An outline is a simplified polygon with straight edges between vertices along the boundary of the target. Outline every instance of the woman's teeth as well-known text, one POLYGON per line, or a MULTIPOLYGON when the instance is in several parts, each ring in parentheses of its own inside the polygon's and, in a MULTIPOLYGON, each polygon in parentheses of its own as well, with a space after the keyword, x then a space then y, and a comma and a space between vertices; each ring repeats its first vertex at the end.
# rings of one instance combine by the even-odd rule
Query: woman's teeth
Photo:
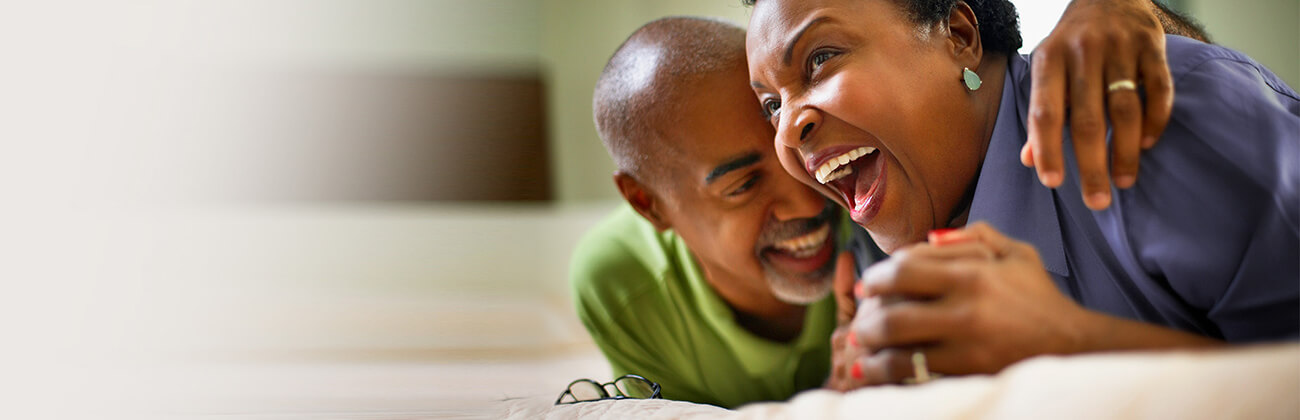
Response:
POLYGON ((819 183, 824 184, 839 179, 852 173, 852 168, 845 165, 861 157, 874 153, 877 149, 873 147, 859 147, 828 160, 817 169, 814 175, 819 183))
POLYGON ((805 258, 811 256, 817 252, 824 243, 830 232, 830 224, 825 224, 820 228, 805 235, 775 243, 774 247, 788 253, 797 258, 805 258))

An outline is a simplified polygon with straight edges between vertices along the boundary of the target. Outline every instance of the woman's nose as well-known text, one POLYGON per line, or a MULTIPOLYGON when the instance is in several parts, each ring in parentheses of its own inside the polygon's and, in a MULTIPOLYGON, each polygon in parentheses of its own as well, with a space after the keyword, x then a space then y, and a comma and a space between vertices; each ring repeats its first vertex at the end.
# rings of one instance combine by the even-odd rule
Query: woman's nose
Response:
POLYGON ((800 106, 791 109, 788 118, 782 118, 777 135, 780 144, 789 148, 798 149, 815 135, 816 130, 821 121, 821 115, 816 109, 800 106))

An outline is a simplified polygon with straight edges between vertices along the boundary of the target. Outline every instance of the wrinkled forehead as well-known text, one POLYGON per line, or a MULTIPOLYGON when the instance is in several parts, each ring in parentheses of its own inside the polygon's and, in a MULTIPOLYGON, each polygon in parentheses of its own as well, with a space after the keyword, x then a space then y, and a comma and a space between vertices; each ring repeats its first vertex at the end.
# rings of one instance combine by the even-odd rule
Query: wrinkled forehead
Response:
POLYGON ((774 0, 758 0, 754 5, 748 27, 746 41, 746 49, 751 61, 755 59, 755 54, 772 53, 792 34, 793 30, 817 8, 823 2, 818 0, 804 1, 774 0))
POLYGON ((746 39, 746 51, 752 78, 757 78, 759 69, 771 70, 775 66, 786 61, 785 52, 789 42, 797 36, 799 31, 815 19, 828 17, 827 9, 847 5, 846 1, 850 2, 859 0, 758 0, 753 8, 746 39))
POLYGON ((754 2, 754 9, 749 18, 749 28, 745 34, 745 51, 750 61, 783 41, 789 32, 798 22, 794 21, 794 17, 807 13, 809 6, 801 1, 759 0, 754 2))

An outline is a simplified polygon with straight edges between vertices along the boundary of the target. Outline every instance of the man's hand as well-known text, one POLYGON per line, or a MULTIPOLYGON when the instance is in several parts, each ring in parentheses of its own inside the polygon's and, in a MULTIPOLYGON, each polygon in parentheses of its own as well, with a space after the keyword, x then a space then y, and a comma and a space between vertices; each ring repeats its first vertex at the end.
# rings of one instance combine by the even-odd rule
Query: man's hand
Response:
MULTIPOLYGON (((1066 354, 1078 351, 1082 344, 1081 326, 1088 312, 1059 292, 1032 246, 1009 239, 982 222, 965 229, 945 234, 944 245, 922 244, 897 252, 888 259, 869 268, 863 280, 865 297, 887 302, 872 309, 860 308, 848 330, 840 334, 843 346, 858 345, 856 367, 844 360, 835 360, 837 370, 846 365, 851 381, 841 381, 838 385, 897 383, 913 375, 912 352, 924 351, 929 370, 945 374, 994 373, 1015 362, 1041 354, 1066 354)), ((856 355, 846 348, 840 358, 856 355)))
POLYGON ((854 265, 854 260, 851 252, 845 251, 838 256, 833 286, 833 290, 837 307, 837 326, 831 338, 832 365, 830 375, 825 385, 826 388, 842 391, 846 391, 863 386, 854 376, 851 365, 864 354, 864 350, 854 342, 848 340, 849 323, 854 317, 858 310, 856 291, 861 284, 854 265))
MULTIPOLYGON (((863 346, 856 338, 856 334, 852 333, 852 325, 846 322, 841 324, 834 330, 831 341, 832 359, 832 366, 830 375, 824 387, 843 392, 869 385, 878 384, 883 382, 868 382, 863 370, 863 365, 861 361, 868 358, 871 350, 863 346)), ((874 311, 880 309, 880 299, 868 298, 863 300, 859 313, 874 311)))
POLYGON ((859 284, 852 253, 844 250, 838 257, 833 285, 833 291, 837 307, 837 326, 846 324, 854 317, 857 308, 855 290, 859 284))
POLYGON ((1169 121, 1173 102, 1173 85, 1166 61, 1164 32, 1150 0, 1074 0, 1067 8, 1054 30, 1034 51, 1032 63, 1032 90, 1029 108, 1028 141, 1021 151, 1021 163, 1036 168, 1042 184, 1055 189, 1064 179, 1062 135, 1068 108, 1072 139, 1078 162, 1083 197, 1086 205, 1095 210, 1105 209, 1111 202, 1110 189, 1111 177, 1118 188, 1129 188, 1137 181, 1139 152, 1153 146, 1169 121), (1113 133, 1110 152, 1109 177, 1107 171, 1106 125, 1108 116, 1113 133), (1126 80, 1138 83, 1137 89, 1122 88, 1108 91, 1108 85, 1126 80), (1144 104, 1136 90, 1142 88, 1147 96, 1144 104))

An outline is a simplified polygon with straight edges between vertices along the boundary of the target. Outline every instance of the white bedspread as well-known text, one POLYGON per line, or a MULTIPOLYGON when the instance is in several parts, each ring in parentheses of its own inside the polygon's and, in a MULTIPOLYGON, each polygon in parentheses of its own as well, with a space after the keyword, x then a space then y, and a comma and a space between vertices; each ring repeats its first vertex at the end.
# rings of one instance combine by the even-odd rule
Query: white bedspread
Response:
POLYGON ((504 402, 498 417, 514 419, 620 419, 624 418, 687 419, 719 418, 728 419, 861 419, 1022 418, 1045 419, 1104 418, 1150 419, 1300 419, 1300 343, 1209 352, 1149 353, 1123 353, 1068 357, 1040 357, 1017 364, 995 376, 946 378, 921 386, 892 386, 868 388, 845 394, 819 390, 804 392, 787 402, 751 404, 734 411, 680 401, 646 400, 601 401, 551 407, 552 401, 539 398, 504 402))

